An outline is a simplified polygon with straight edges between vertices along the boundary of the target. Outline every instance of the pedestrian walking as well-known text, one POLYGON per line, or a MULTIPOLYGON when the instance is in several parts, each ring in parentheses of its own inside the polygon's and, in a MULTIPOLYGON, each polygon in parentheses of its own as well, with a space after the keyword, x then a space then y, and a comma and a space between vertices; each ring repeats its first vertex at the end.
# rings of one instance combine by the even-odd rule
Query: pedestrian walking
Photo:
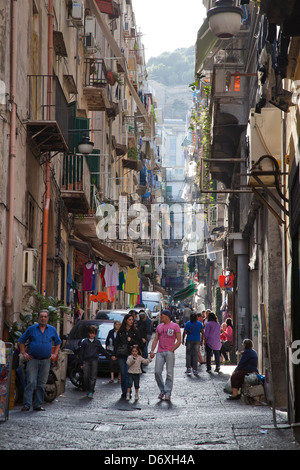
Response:
POLYGON ((190 316, 192 312, 191 308, 187 305, 189 304, 185 304, 185 307, 183 311, 183 316, 182 320, 184 325, 183 325, 184 327, 185 323, 189 321, 190 320, 190 316))
MULTIPOLYGON (((140 310, 139 315, 139 320, 137 323, 137 327, 140 333, 143 343, 142 355, 146 360, 148 357, 148 344, 151 338, 152 332, 152 324, 151 320, 147 316, 144 310, 140 310)), ((142 366, 142 371, 144 374, 145 370, 142 366)))
MULTIPOLYGON (((118 332, 121 326, 121 322, 117 320, 114 323, 114 328, 110 330, 106 339, 106 349, 113 355, 115 340, 118 332)), ((110 378, 109 383, 113 383, 114 381, 115 373, 118 373, 118 382, 121 382, 121 376, 119 366, 117 361, 116 360, 112 360, 112 357, 110 357, 110 365, 109 363, 110 371, 110 378)))
POLYGON ((198 321, 196 313, 192 313, 189 320, 185 325, 182 338, 182 344, 185 344, 185 337, 186 339, 186 373, 189 375, 198 375, 198 358, 200 346, 203 342, 203 332, 204 328, 202 322, 198 321))
POLYGON ((79 354, 79 359, 80 365, 83 369, 83 373, 84 387, 86 391, 89 398, 92 398, 95 391, 95 387, 98 371, 98 360, 99 354, 103 354, 108 358, 110 358, 110 354, 104 349, 100 341, 96 337, 98 329, 96 325, 91 325, 88 329, 88 333, 89 337, 82 340, 80 345, 79 354))
POLYGON ((152 359, 154 356, 154 352, 157 345, 158 345, 155 364, 155 378, 160 391, 158 398, 170 401, 173 385, 175 358, 175 351, 181 344, 181 334, 179 325, 177 323, 171 322, 171 312, 165 309, 161 313, 161 322, 157 327, 155 336, 152 344, 150 356, 152 359), (166 365, 166 379, 164 383, 162 376, 164 365, 166 365))
POLYGON ((134 315, 130 312, 125 315, 120 328, 117 334, 114 346, 114 350, 112 358, 113 360, 117 360, 119 365, 121 376, 121 385, 122 393, 121 398, 126 398, 127 389, 128 385, 128 370, 127 359, 129 355, 129 347, 137 344, 141 349, 143 345, 140 334, 134 322, 134 315))
POLYGON ((222 344, 220 352, 220 355, 223 355, 225 362, 230 362, 230 360, 227 353, 230 353, 233 347, 233 333, 232 322, 230 318, 226 320, 226 321, 222 326, 222 331, 221 338, 222 344))
MULTIPOLYGON (((206 364, 205 355, 204 345, 203 347, 204 342, 201 342, 198 355, 198 362, 201 364, 206 364), (203 356, 202 354, 203 352, 203 356)), ((203 310, 202 313, 197 313, 197 320, 201 322, 203 324, 203 328, 204 328, 204 324, 205 310, 203 310)), ((204 340, 204 335, 203 337, 204 340)), ((204 330, 203 333, 204 334, 204 330)))
POLYGON ((216 316, 213 312, 209 312, 207 319, 207 322, 205 326, 204 336, 205 336, 206 361, 207 368, 207 372, 211 372, 211 358, 213 352, 215 359, 215 366, 216 364, 215 372, 220 372, 220 351, 221 347, 220 332, 220 325, 217 320, 216 316))
POLYGON ((56 359, 61 344, 61 340, 58 335, 56 328, 48 324, 49 314, 47 310, 41 310, 38 315, 38 323, 31 326, 27 329, 19 339, 20 347, 20 351, 26 362, 26 377, 27 381, 23 397, 23 404, 22 411, 29 411, 32 404, 34 410, 39 411, 46 410, 41 406, 44 400, 45 387, 48 379, 51 361, 56 359), (29 343, 29 349, 27 353, 25 343, 29 343), (54 344, 54 351, 52 349, 54 344), (34 390, 35 393, 33 398, 34 390))
POLYGON ((147 365, 152 361, 151 358, 146 359, 142 357, 141 349, 137 346, 139 345, 135 345, 130 348, 131 352, 127 359, 128 371, 128 384, 127 389, 126 400, 130 400, 131 392, 132 385, 134 384, 135 390, 135 400, 139 400, 140 376, 142 373, 142 367, 141 369, 142 364, 147 365))
POLYGON ((209 309, 205 310, 207 311, 203 311, 204 316, 203 319, 203 324, 205 328, 206 322, 207 324, 209 313, 212 311, 209 309))

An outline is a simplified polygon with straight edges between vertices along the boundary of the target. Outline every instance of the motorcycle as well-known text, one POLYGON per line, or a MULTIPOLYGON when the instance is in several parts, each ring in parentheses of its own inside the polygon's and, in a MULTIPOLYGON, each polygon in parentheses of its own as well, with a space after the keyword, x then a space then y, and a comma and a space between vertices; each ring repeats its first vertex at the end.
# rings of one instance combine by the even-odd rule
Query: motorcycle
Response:
POLYGON ((53 369, 53 363, 51 363, 50 369, 47 382, 45 387, 44 400, 49 403, 53 401, 57 396, 57 378, 55 373, 53 369))
MULTIPOLYGON (((26 384, 26 361, 20 359, 20 352, 17 348, 14 353, 13 364, 13 369, 15 369, 15 395, 14 399, 15 403, 21 402, 22 400, 26 384)), ((55 372, 55 363, 51 361, 51 364, 47 381, 45 388, 44 397, 45 402, 52 403, 57 396, 58 392, 57 388, 57 384, 58 378, 55 372)))
POLYGON ((80 389, 84 389, 83 370, 79 361, 79 355, 80 347, 78 347, 74 352, 75 357, 73 361, 72 360, 72 365, 69 372, 69 377, 72 384, 76 387, 80 389))

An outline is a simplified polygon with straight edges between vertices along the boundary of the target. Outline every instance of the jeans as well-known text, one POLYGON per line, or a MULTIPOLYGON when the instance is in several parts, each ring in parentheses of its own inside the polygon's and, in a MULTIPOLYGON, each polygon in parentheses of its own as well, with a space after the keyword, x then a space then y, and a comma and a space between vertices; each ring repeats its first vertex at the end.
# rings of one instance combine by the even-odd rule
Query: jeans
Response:
POLYGON ((207 370, 210 371, 211 369, 211 358, 212 352, 214 353, 216 369, 220 367, 220 351, 218 350, 213 350, 208 346, 207 345, 205 346, 206 350, 206 360, 207 370))
POLYGON ((186 367, 187 369, 191 368, 195 371, 197 371, 198 367, 198 354, 200 346, 200 341, 187 341, 186 344, 186 367))
POLYGON ((155 369, 155 378, 158 386, 161 392, 168 396, 170 396, 173 386, 174 369, 175 361, 175 353, 168 351, 164 352, 160 352, 156 354, 155 369), (164 384, 162 376, 163 368, 166 363, 166 379, 164 384))
POLYGON ((98 359, 94 359, 96 360, 88 361, 84 362, 83 367, 83 376, 84 384, 85 388, 88 393, 94 393, 98 370, 98 359))
POLYGON ((34 409, 40 407, 44 400, 44 393, 46 384, 48 379, 50 367, 50 358, 46 359, 36 359, 32 358, 26 365, 26 386, 24 392, 23 401, 23 405, 29 408, 33 404, 34 409), (34 400, 32 404, 34 390, 35 391, 34 400))
POLYGON ((128 386, 128 366, 126 362, 127 361, 127 357, 117 357, 121 376, 121 384, 122 394, 126 394, 128 386))

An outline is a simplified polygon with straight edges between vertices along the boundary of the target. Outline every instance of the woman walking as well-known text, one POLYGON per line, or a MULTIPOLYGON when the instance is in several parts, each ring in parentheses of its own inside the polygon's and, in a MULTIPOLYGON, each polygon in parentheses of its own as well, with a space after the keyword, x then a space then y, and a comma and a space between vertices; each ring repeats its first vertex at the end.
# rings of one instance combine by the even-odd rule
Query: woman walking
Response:
MULTIPOLYGON (((113 329, 109 331, 106 341, 106 349, 113 355, 115 340, 118 332, 121 326, 121 322, 117 320, 114 323, 114 327, 113 329)), ((114 383, 114 374, 118 372, 118 382, 121 382, 121 378, 119 366, 117 361, 110 358, 110 378, 109 383, 114 383)))
POLYGON ((211 372, 211 361, 212 351, 214 354, 216 367, 215 372, 220 372, 220 351, 221 347, 220 332, 221 329, 216 317, 216 316, 213 312, 209 312, 206 325, 205 326, 205 333, 204 331, 205 340, 206 358, 207 372, 211 372))
POLYGON ((140 334, 137 328, 134 323, 134 315, 130 313, 125 315, 124 319, 115 339, 114 350, 112 358, 114 360, 118 360, 119 367, 121 375, 121 385, 122 393, 121 397, 126 399, 126 395, 128 384, 128 370, 127 359, 129 355, 129 348, 134 345, 138 345, 141 349, 143 345, 140 334))

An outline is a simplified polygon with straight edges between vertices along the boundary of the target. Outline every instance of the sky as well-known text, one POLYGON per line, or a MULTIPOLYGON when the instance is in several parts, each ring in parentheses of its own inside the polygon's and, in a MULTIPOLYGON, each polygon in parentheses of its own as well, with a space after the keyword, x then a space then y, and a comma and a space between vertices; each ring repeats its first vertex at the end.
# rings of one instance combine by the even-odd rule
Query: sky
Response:
POLYGON ((132 0, 133 9, 136 19, 137 29, 141 31, 142 35, 142 42, 145 48, 146 62, 152 57, 157 56, 164 52, 172 52, 178 48, 186 48, 196 44, 197 33, 202 24, 206 14, 206 10, 201 0, 132 0))

